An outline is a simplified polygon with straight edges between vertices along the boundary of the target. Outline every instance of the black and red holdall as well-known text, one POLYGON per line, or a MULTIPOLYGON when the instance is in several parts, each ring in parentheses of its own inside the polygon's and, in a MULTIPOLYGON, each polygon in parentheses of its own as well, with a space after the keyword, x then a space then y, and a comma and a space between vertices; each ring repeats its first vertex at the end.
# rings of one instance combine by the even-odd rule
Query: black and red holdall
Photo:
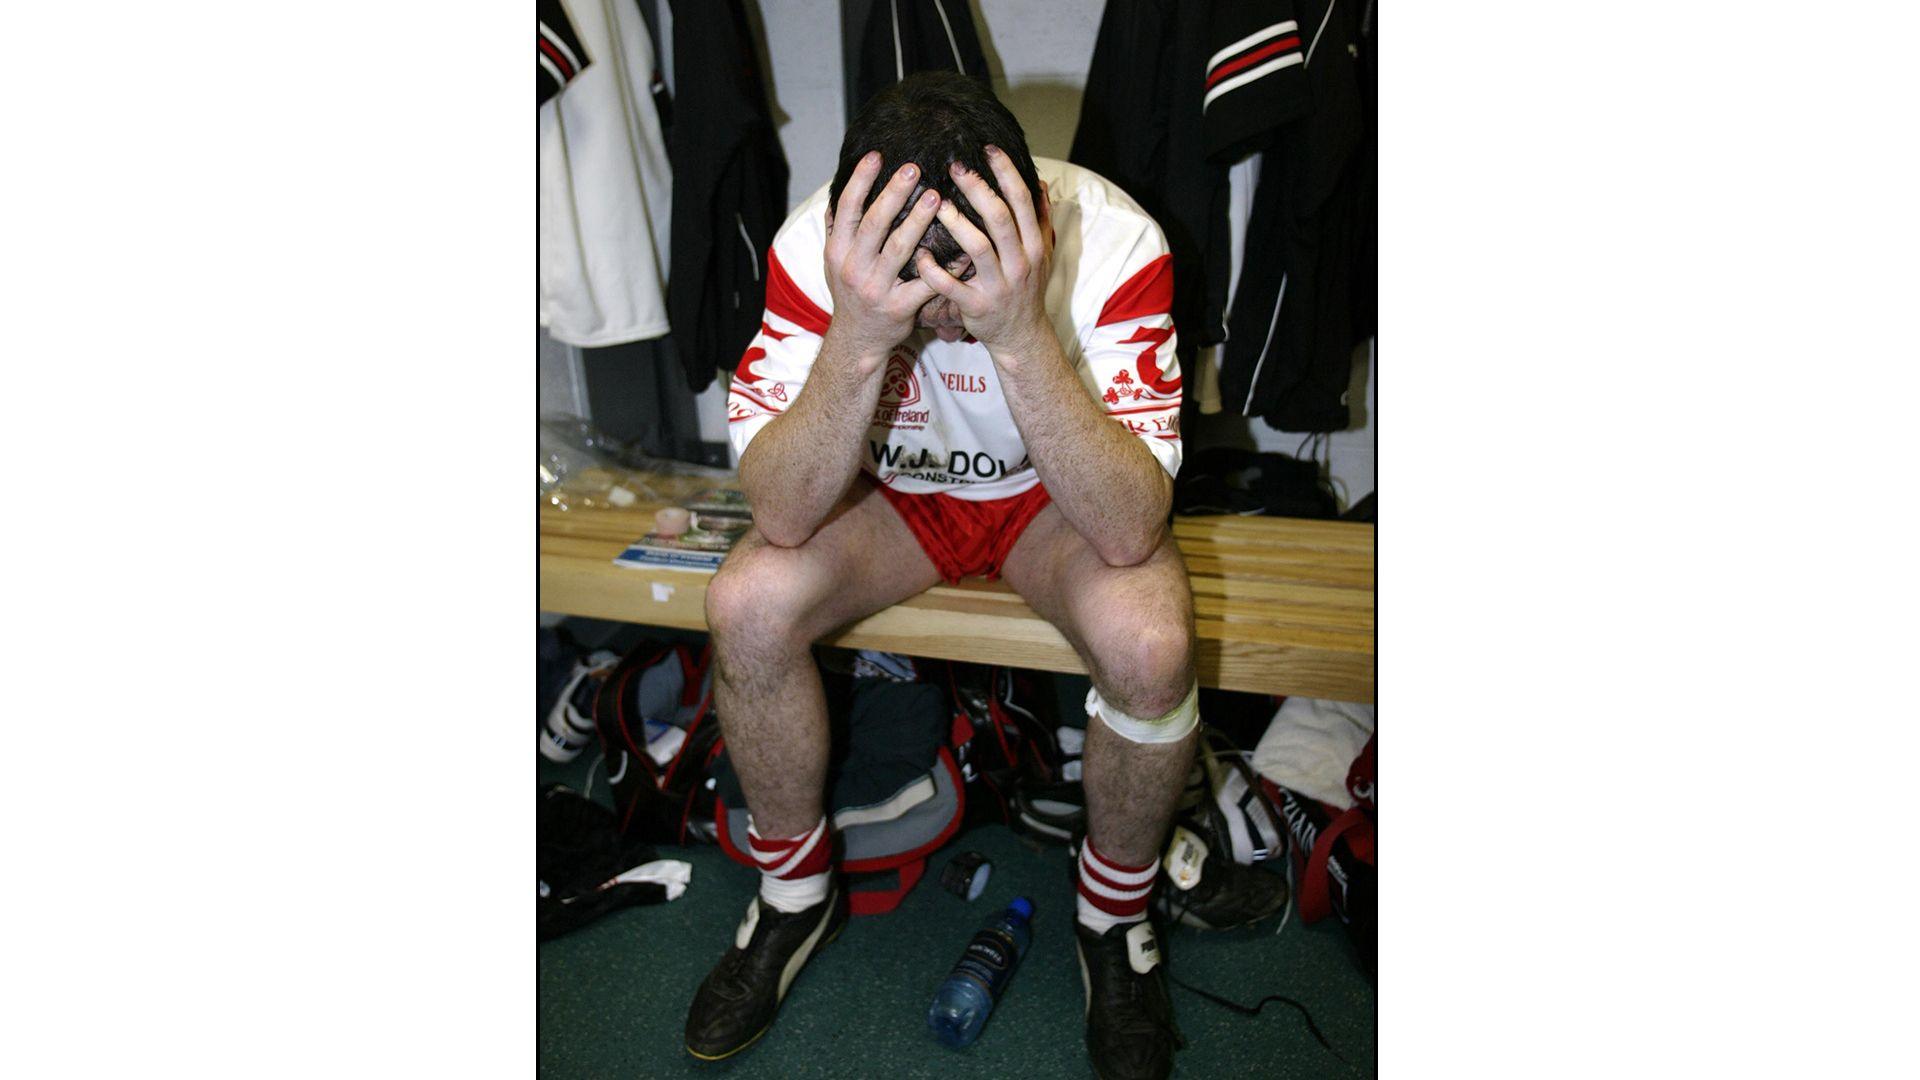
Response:
POLYGON ((644 641, 626 654, 602 685, 593 709, 621 833, 659 844, 710 843, 713 795, 707 781, 712 760, 719 753, 720 729, 713 709, 712 648, 644 641))
POLYGON ((1292 852, 1298 910, 1303 922, 1314 923, 1331 913, 1339 917, 1356 949, 1363 970, 1372 978, 1375 968, 1377 889, 1375 838, 1376 817, 1374 764, 1375 744, 1371 738, 1349 769, 1346 788, 1355 805, 1343 810, 1262 779, 1261 786, 1277 806, 1293 837, 1292 852))
MULTIPOLYGON (((846 679, 830 671, 822 678, 836 740, 827 793, 840 866, 848 877, 851 912, 860 916, 893 911, 924 874, 928 857, 964 828, 982 821, 1008 822, 1012 818, 1015 789, 1033 779, 1052 776, 1057 753, 1041 695, 1011 668, 890 658, 895 675, 846 679)), ((741 849, 747 818, 736 777, 719 768, 716 822, 719 843, 739 862, 752 866, 751 857, 741 849)))
MULTIPOLYGON (((837 863, 847 878, 850 912, 856 915, 884 914, 896 909, 924 874, 928 857, 961 830, 968 795, 953 748, 948 743, 951 720, 943 688, 926 682, 868 678, 848 680, 829 671, 823 677, 833 738, 826 791, 837 863)), ((724 754, 714 762, 716 839, 724 851, 744 866, 756 865, 745 848, 749 817, 738 778, 724 754)))
MULTIPOLYGON (((1056 722, 1050 695, 1042 692, 1030 674, 1005 667, 947 661, 936 676, 946 685, 953 717, 949 741, 962 774, 968 799, 966 825, 994 822, 1023 828, 1021 794, 1052 792, 1060 783, 1061 754, 1054 729, 1056 722)), ((1084 798, 1075 782, 1069 801, 1084 806, 1084 798)))

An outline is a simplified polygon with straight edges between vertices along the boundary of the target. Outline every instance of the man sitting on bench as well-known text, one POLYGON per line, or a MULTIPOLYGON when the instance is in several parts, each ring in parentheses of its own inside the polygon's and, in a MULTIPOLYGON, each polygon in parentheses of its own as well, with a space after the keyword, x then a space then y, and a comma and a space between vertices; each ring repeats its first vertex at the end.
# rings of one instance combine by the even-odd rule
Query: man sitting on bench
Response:
POLYGON ((741 360, 729 397, 730 430, 756 521, 709 585, 705 606, 717 656, 716 706, 751 815, 750 848, 762 871, 761 887, 726 954, 696 993, 685 1027, 689 1052, 713 1060, 742 1050, 767 1030, 795 974, 848 918, 822 803, 829 739, 822 686, 809 649, 817 638, 946 580, 998 575, 1072 644, 1093 677, 1084 765, 1088 829, 1079 857, 1076 938, 1087 987, 1086 1040, 1101 1077, 1168 1076, 1176 1037, 1148 905, 1165 833, 1192 757, 1197 721, 1192 599, 1185 567, 1165 527, 1181 451, 1170 259, 1161 229, 1120 189, 1083 168, 1031 156, 1017 120, 983 85, 956 74, 914 75, 872 99, 848 129, 833 183, 804 202, 779 230, 767 259, 765 322, 741 360))

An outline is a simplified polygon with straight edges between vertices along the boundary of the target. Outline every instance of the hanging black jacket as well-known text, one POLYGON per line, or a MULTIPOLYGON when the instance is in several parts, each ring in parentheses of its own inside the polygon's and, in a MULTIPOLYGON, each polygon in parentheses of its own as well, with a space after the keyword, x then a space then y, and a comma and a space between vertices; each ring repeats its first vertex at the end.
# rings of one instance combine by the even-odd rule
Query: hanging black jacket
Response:
POLYGON ((1109 0, 1097 39, 1071 159, 1115 181, 1157 219, 1167 236, 1175 261, 1175 314, 1184 361, 1192 348, 1226 341, 1220 390, 1225 405, 1291 432, 1331 431, 1347 427, 1346 391, 1356 323, 1371 327, 1371 278, 1356 289, 1356 276, 1371 272, 1370 196, 1360 190, 1369 167, 1355 160, 1370 118, 1356 75, 1359 24, 1368 17, 1366 0, 1109 0), (1229 166, 1253 152, 1265 152, 1229 325, 1222 325, 1230 281, 1229 166))
POLYGON ((1248 154, 1266 148, 1278 127, 1301 113, 1307 104, 1300 68, 1303 50, 1289 0, 1108 0, 1099 29, 1070 159, 1117 183, 1157 220, 1167 237, 1175 265, 1174 315, 1184 360, 1198 347, 1223 341, 1230 268, 1228 167, 1248 154))
POLYGON ((1301 66, 1311 105, 1304 115, 1280 128, 1262 164, 1222 363, 1221 394, 1227 409, 1264 419, 1274 428, 1289 432, 1331 432, 1349 427, 1347 398, 1354 346, 1371 332, 1371 162, 1362 151, 1371 128, 1370 99, 1362 95, 1360 27, 1366 5, 1352 0, 1298 0, 1299 21, 1307 51, 1301 66))
POLYGON ((1366 0, 1361 10, 1357 62, 1364 132, 1359 152, 1358 209, 1355 233, 1356 253, 1354 288, 1353 339, 1357 344, 1375 336, 1377 328, 1377 208, 1378 204, 1377 73, 1377 39, 1374 30, 1376 15, 1374 0, 1366 0))
POLYGON ((711 385, 717 368, 732 369, 756 332, 764 305, 765 254, 787 211, 788 167, 775 131, 741 0, 699 0, 673 4, 674 101, 667 145, 673 176, 670 266, 667 299, 673 339, 695 394, 711 385))
POLYGON ((873 95, 917 71, 954 70, 990 85, 990 76, 967 0, 872 0, 854 68, 853 94, 847 106, 851 118, 873 95))

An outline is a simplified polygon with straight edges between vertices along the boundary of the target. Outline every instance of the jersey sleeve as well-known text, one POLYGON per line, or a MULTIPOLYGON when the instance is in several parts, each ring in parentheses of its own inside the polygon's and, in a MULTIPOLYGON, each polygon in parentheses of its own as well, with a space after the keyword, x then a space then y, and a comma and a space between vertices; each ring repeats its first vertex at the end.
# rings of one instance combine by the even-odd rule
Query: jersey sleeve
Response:
POLYGON ((1209 26, 1209 54, 1203 74, 1202 113, 1207 157, 1225 163, 1259 148, 1274 129, 1306 112, 1311 105, 1303 68, 1308 47, 1296 14, 1311 6, 1294 0, 1219 0, 1209 26))
POLYGON ((537 26, 536 47, 538 103, 542 105, 562 90, 590 64, 591 60, 560 0, 539 0, 537 7, 537 26))
POLYGON ((1097 400, 1112 420, 1143 441, 1170 476, 1177 475, 1183 455, 1179 428, 1183 381, 1175 351, 1177 343, 1172 315, 1173 291, 1173 262, 1158 228, 1148 227, 1123 262, 1117 283, 1103 302, 1091 331, 1083 336, 1083 354, 1097 400))
MULTIPOLYGON (((730 386, 728 398, 728 435, 737 459, 757 433, 789 407, 803 387, 819 351, 831 317, 826 306, 801 284, 782 262, 782 251, 790 259, 808 258, 804 243, 786 243, 794 231, 785 229, 767 253, 766 304, 759 330, 743 353, 730 386)), ((820 250, 813 250, 809 267, 820 262, 820 250)), ((814 286, 824 293, 824 278, 814 286)))

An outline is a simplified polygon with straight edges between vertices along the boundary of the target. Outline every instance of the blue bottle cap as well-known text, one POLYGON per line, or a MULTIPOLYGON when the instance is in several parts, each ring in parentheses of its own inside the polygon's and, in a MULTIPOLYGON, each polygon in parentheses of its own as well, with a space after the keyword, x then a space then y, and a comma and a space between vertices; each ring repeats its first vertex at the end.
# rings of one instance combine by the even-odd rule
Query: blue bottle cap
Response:
POLYGON ((1034 905, 1027 897, 1017 897, 1010 903, 1009 909, 1018 913, 1022 918, 1030 920, 1034 912, 1034 905))

